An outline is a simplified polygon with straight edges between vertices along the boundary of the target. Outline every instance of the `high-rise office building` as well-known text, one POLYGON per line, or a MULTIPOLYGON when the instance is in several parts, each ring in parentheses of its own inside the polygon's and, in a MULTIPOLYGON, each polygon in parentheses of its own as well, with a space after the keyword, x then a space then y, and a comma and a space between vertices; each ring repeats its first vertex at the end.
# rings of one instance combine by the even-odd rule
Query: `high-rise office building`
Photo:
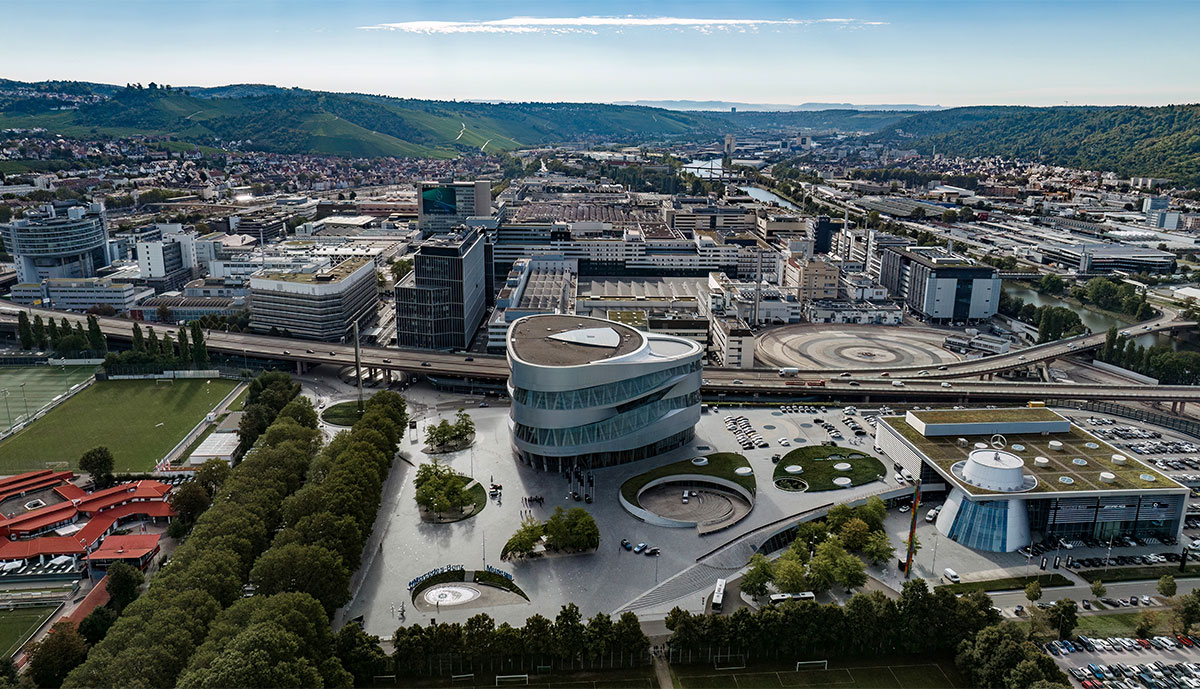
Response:
POLYGON ((473 335, 483 319, 490 284, 487 277, 485 240, 479 230, 471 229, 455 234, 438 235, 422 242, 413 258, 413 270, 398 283, 395 290, 396 300, 397 344, 402 347, 430 349, 465 349, 470 343, 473 335))
POLYGON ((989 318, 997 312, 1001 282, 994 267, 975 264, 960 256, 947 252, 940 247, 912 247, 905 249, 890 247, 882 253, 880 282, 894 295, 903 299, 911 311, 932 322, 975 321, 989 318))
POLYGON ((313 266, 313 270, 277 271, 263 270, 250 277, 251 329, 262 332, 274 330, 295 337, 326 341, 340 341, 348 337, 354 322, 360 320, 360 325, 373 319, 376 296, 376 266, 370 258, 351 258, 331 268, 313 266))
POLYGON ((0 227, 6 248, 14 256, 19 282, 28 284, 39 283, 46 279, 94 277, 99 269, 110 264, 105 211, 102 203, 93 203, 87 206, 75 205, 67 207, 48 205, 36 211, 26 211, 24 216, 0 227))
POLYGON ((418 228, 426 232, 438 233, 451 231, 463 224, 468 217, 477 216, 489 216, 491 212, 491 183, 485 179, 471 182, 443 182, 425 181, 417 183, 418 197, 418 228))

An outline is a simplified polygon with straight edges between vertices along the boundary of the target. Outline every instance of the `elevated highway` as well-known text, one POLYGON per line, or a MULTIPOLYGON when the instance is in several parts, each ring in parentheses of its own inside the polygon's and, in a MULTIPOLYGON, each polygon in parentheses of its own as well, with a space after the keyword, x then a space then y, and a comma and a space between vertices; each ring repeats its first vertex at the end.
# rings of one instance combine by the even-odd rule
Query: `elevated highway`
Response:
MULTIPOLYGON (((995 380, 951 380, 957 378, 985 375, 1052 359, 1074 351, 1102 346, 1104 333, 1029 348, 1022 352, 948 364, 945 370, 930 370, 923 376, 911 368, 889 370, 889 378, 879 377, 879 372, 865 369, 853 372, 848 378, 837 375, 843 371, 803 371, 803 377, 781 379, 776 369, 705 368, 703 389, 706 396, 735 398, 774 397, 779 399, 809 397, 875 400, 926 400, 953 403, 970 401, 1060 399, 1148 401, 1172 403, 1178 410, 1187 401, 1200 401, 1200 389, 1190 386, 1096 385, 1012 382, 995 380)), ((508 379, 508 363, 502 356, 362 347, 362 366, 367 370, 402 372, 500 383, 508 379)), ((311 365, 354 366, 353 345, 218 331, 205 332, 208 350, 231 356, 292 363, 300 370, 311 365)), ((25 307, 0 300, 0 327, 15 331, 20 311, 80 324, 86 329, 86 318, 80 314, 25 307)), ((132 340, 132 320, 98 316, 101 331, 110 339, 132 340)), ((1193 322, 1180 322, 1165 318, 1135 327, 1137 334, 1195 326, 1193 322)))

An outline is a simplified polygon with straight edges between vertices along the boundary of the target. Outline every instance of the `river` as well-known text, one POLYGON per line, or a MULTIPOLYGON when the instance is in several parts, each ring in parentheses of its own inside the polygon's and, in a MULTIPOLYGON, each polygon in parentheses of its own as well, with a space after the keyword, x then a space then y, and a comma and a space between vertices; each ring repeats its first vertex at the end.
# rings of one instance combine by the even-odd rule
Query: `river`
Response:
MULTIPOLYGON (((1005 281, 1004 290, 1010 297, 1022 299, 1026 303, 1031 303, 1039 307, 1044 305, 1065 307, 1077 313, 1082 323, 1094 333, 1106 332, 1111 327, 1125 328, 1128 324, 1108 315, 1080 307, 1055 296, 1043 294, 1027 287, 1005 281)), ((1167 345, 1177 350, 1181 346, 1179 341, 1165 334, 1145 334, 1136 338, 1137 343, 1142 346, 1167 345)))
POLYGON ((797 211, 801 210, 798 206, 770 191, 754 186, 742 186, 738 188, 751 197, 758 201, 766 203, 773 203, 790 210, 797 211))

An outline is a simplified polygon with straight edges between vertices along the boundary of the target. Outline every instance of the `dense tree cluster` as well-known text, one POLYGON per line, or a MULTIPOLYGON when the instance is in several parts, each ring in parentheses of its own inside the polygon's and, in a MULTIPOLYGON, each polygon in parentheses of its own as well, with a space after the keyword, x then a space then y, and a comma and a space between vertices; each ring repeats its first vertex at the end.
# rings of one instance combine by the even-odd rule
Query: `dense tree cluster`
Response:
POLYGON ((1078 314, 1067 307, 1048 305, 1036 306, 1031 303, 1027 303, 1019 297, 1012 297, 1001 290, 998 307, 999 313, 1038 327, 1038 343, 1044 343, 1082 334, 1087 331, 1078 314))
POLYGON ((986 593, 974 592, 958 596, 943 587, 931 591, 922 578, 906 582, 898 599, 894 600, 877 591, 854 594, 845 605, 791 601, 758 609, 740 608, 730 615, 693 614, 676 607, 666 616, 666 626, 672 633, 669 643, 674 661, 709 663, 715 654, 740 653, 749 661, 937 653, 953 652, 964 639, 972 639, 980 630, 1000 622, 1000 615, 986 593))
POLYGON ((463 409, 458 409, 454 424, 443 418, 438 424, 432 424, 427 427, 426 434, 426 442, 432 447, 436 449, 457 447, 466 443, 474 433, 475 427, 473 420, 463 409))
POLYGON ((269 371, 261 374, 250 382, 244 407, 238 430, 239 438, 239 452, 244 452, 254 445, 258 438, 286 407, 289 414, 302 426, 315 427, 316 413, 312 410, 311 403, 299 402, 293 407, 287 408, 290 403, 298 397, 300 390, 300 384, 293 381, 288 374, 277 371, 269 371), (307 411, 312 411, 312 420, 309 424, 307 411))
POLYGON ((578 552, 598 548, 600 537, 598 527, 590 512, 577 506, 565 511, 562 506, 557 506, 551 517, 544 523, 531 517, 524 520, 518 529, 505 545, 501 554, 502 558, 513 556, 526 556, 533 552, 536 545, 544 539, 546 549, 555 551, 578 552))
POLYGON ((969 680, 971 686, 983 689, 1054 689, 1071 686, 1068 678, 1058 667, 1053 658, 1043 652, 1028 640, 1026 632, 1014 622, 1004 622, 981 629, 973 638, 964 639, 958 649, 956 664, 969 680))
POLYGON ((473 503, 473 499, 466 487, 472 479, 458 473, 449 466, 435 459, 418 467, 414 481, 416 502, 424 509, 439 516, 445 513, 462 510, 473 503))
POLYGON ((1102 361, 1158 379, 1160 383, 1172 385, 1200 385, 1200 352, 1185 350, 1176 351, 1168 346, 1158 346, 1146 347, 1140 345, 1132 338, 1128 338, 1114 327, 1108 331, 1105 343, 1098 353, 1098 358, 1102 361))
POLYGON ((895 549, 883 528, 886 506, 878 497, 872 497, 864 504, 853 508, 842 504, 833 506, 825 519, 805 522, 798 525, 795 539, 787 550, 776 560, 770 562, 763 554, 756 554, 751 558, 750 567, 741 584, 742 590, 756 597, 766 595, 772 586, 778 591, 788 593, 826 591, 836 584, 847 590, 862 586, 867 580, 864 561, 853 553, 860 553, 876 563, 890 560, 895 555, 895 549))
POLYGON ((540 614, 529 617, 523 627, 513 627, 506 623, 496 626, 491 617, 485 614, 474 615, 464 624, 439 622, 425 627, 418 625, 397 628, 393 639, 395 670, 400 675, 423 675, 436 673, 444 661, 459 667, 468 666, 477 669, 503 669, 507 672, 535 672, 538 665, 550 665, 565 669, 585 667, 607 667, 644 664, 648 659, 649 642, 636 615, 627 611, 614 621, 609 615, 601 612, 585 622, 575 604, 564 605, 553 622, 540 614))

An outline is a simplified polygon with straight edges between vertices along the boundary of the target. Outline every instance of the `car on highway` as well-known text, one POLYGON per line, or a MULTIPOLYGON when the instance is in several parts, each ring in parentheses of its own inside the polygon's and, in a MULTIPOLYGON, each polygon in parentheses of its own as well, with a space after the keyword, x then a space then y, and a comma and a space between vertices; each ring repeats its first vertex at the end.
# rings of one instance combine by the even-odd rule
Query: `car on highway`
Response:
POLYGON ((945 365, 940 365, 937 370, 942 371, 948 370, 948 367, 945 365))
POLYGON ((470 356, 468 356, 464 358, 464 361, 469 362, 473 362, 474 360, 474 358, 470 356))
POLYGON ((314 352, 314 350, 310 349, 306 349, 306 353, 311 354, 315 353, 314 352))
POLYGON ((944 381, 939 385, 943 388, 952 388, 952 384, 949 382, 944 381))
POLYGON ((388 364, 392 363, 391 359, 385 358, 381 360, 383 363, 388 364))
POLYGON ((860 382, 851 380, 847 383, 851 386, 856 386, 854 387, 860 386, 860 382))
POLYGON ((427 361, 425 361, 421 363, 422 368, 423 367, 430 367, 431 365, 431 363, 427 361))
POLYGON ((904 381, 898 380, 893 380, 892 382, 892 386, 895 387, 904 387, 905 385, 904 381))

